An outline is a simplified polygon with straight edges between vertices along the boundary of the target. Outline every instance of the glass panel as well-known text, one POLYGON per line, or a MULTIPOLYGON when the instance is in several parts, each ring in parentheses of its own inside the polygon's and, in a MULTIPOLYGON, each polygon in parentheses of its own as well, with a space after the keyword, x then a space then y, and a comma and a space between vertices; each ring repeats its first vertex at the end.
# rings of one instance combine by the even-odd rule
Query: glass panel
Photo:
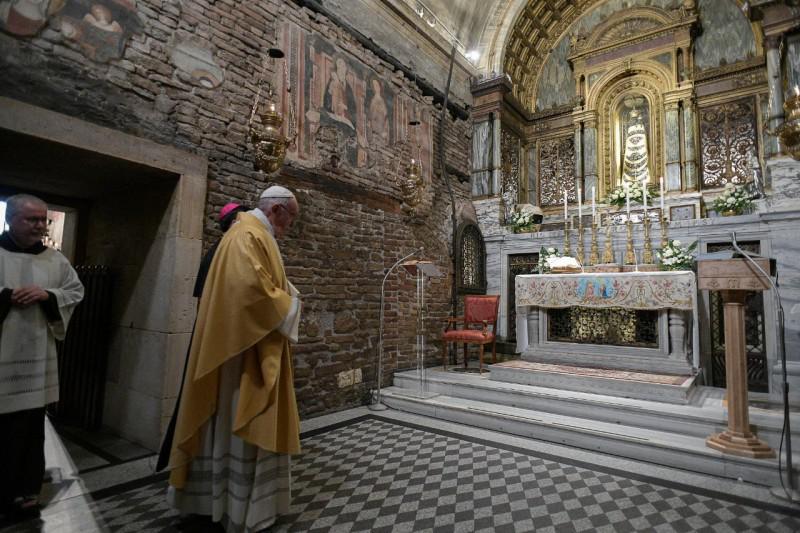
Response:
POLYGON ((552 341, 608 345, 613 345, 654 348, 658 347, 658 311, 632 310, 620 308, 597 309, 573 307, 561 309, 551 309, 548 313, 548 340, 552 341))

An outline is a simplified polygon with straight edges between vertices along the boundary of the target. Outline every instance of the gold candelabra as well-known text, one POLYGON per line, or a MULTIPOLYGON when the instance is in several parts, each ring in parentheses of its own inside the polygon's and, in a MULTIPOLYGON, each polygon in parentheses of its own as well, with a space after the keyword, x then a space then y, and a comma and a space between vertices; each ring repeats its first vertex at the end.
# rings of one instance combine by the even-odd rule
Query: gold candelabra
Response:
POLYGON ((654 264, 653 257, 652 247, 650 239, 650 219, 645 215, 643 222, 644 244, 644 248, 642 258, 642 262, 645 264, 654 264))
POLYGON ((599 260, 598 246, 597 239, 597 225, 595 220, 593 216, 591 227, 591 241, 589 263, 590 265, 594 265, 598 264, 599 260))
POLYGON ((626 243, 625 264, 636 264, 636 259, 633 241, 633 226, 632 222, 629 218, 626 223, 626 243))
POLYGON ((565 219, 564 224, 564 239, 563 250, 564 248, 563 255, 565 256, 569 256, 571 251, 570 242, 570 233, 568 220, 565 219))
POLYGON ((612 235, 611 234, 612 227, 611 222, 607 221, 605 236, 604 250, 602 262, 605 264, 610 264, 615 263, 615 259, 613 249, 612 235))
POLYGON ((667 233, 667 218, 662 215, 660 218, 661 242, 661 248, 662 250, 666 248, 668 244, 667 233))
POLYGON ((583 227, 582 220, 579 220, 577 240, 577 259, 580 264, 584 263, 584 241, 583 237, 584 233, 583 227))

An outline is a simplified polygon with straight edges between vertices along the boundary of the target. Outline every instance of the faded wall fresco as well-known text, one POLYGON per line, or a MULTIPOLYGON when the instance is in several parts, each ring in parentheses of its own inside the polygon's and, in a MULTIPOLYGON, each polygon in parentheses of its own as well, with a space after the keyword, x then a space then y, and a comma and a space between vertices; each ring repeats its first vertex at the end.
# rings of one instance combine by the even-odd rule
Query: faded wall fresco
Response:
POLYGON ((289 117, 290 99, 295 111, 297 139, 288 156, 307 167, 331 164, 372 171, 383 177, 396 172, 399 161, 406 161, 409 155, 420 158, 424 183, 430 183, 432 174, 432 117, 413 99, 382 79, 387 78, 351 58, 331 42, 315 34, 307 33, 295 25, 286 23, 280 31, 292 89, 289 98, 283 97, 284 116, 289 117), (414 127, 408 126, 411 120, 419 120, 421 125, 414 127))
POLYGON ((754 56, 756 52, 754 36, 750 25, 734 0, 698 0, 699 17, 704 32, 695 40, 695 66, 701 70, 711 68, 740 61, 754 56))
POLYGON ((60 14, 60 28, 65 37, 76 42, 87 57, 96 61, 105 62, 122 56, 126 43, 131 35, 142 31, 142 24, 137 16, 135 2, 131 0, 67 0, 60 14))

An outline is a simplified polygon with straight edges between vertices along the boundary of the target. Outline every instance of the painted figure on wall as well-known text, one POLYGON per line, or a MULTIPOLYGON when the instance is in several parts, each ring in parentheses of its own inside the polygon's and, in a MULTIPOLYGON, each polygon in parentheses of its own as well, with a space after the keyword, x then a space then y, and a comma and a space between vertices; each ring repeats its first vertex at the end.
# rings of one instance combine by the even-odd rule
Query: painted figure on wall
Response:
POLYGON ((13 35, 25 37, 36 35, 44 26, 47 21, 50 0, 5 0, 0 3, 0 29, 1 29, 13 35))
POLYGON ((369 106, 369 139, 371 144, 387 145, 389 141, 389 137, 387 107, 383 99, 381 82, 376 78, 371 79, 372 97, 369 106))
POLYGON ((135 4, 130 0, 68 0, 61 15, 61 30, 65 37, 76 42, 87 57, 98 62, 104 62, 121 57, 130 35, 142 31, 142 24, 137 16, 135 4))
POLYGON ((331 113, 331 117, 343 123, 352 128, 354 127, 349 117, 349 101, 354 99, 352 92, 352 88, 348 86, 347 80, 348 76, 346 63, 343 59, 339 58, 335 61, 336 69, 330 73, 330 77, 325 96, 324 108, 331 113))
POLYGON ((406 161, 408 152, 405 140, 419 156, 425 183, 430 183, 432 143, 432 116, 424 107, 417 109, 417 102, 397 89, 396 85, 383 81, 375 70, 349 56, 332 42, 316 34, 308 33, 293 23, 286 23, 281 27, 279 40, 286 55, 287 69, 292 91, 287 93, 283 77, 277 79, 279 93, 284 95, 281 105, 284 116, 289 116, 292 105, 296 119, 297 140, 286 155, 302 165, 315 166, 329 164, 335 167, 343 165, 375 176, 396 175, 399 161, 406 161), (407 123, 416 119, 421 123, 411 131, 407 123))

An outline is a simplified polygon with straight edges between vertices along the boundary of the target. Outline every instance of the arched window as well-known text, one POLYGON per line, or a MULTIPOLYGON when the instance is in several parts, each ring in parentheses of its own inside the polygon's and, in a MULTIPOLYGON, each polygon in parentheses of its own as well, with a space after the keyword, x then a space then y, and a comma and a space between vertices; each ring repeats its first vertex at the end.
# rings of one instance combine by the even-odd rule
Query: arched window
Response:
POLYGON ((460 226, 457 233, 457 244, 458 248, 457 261, 457 284, 458 292, 462 294, 484 294, 486 290, 486 255, 483 237, 478 227, 470 223, 465 223, 460 226))

